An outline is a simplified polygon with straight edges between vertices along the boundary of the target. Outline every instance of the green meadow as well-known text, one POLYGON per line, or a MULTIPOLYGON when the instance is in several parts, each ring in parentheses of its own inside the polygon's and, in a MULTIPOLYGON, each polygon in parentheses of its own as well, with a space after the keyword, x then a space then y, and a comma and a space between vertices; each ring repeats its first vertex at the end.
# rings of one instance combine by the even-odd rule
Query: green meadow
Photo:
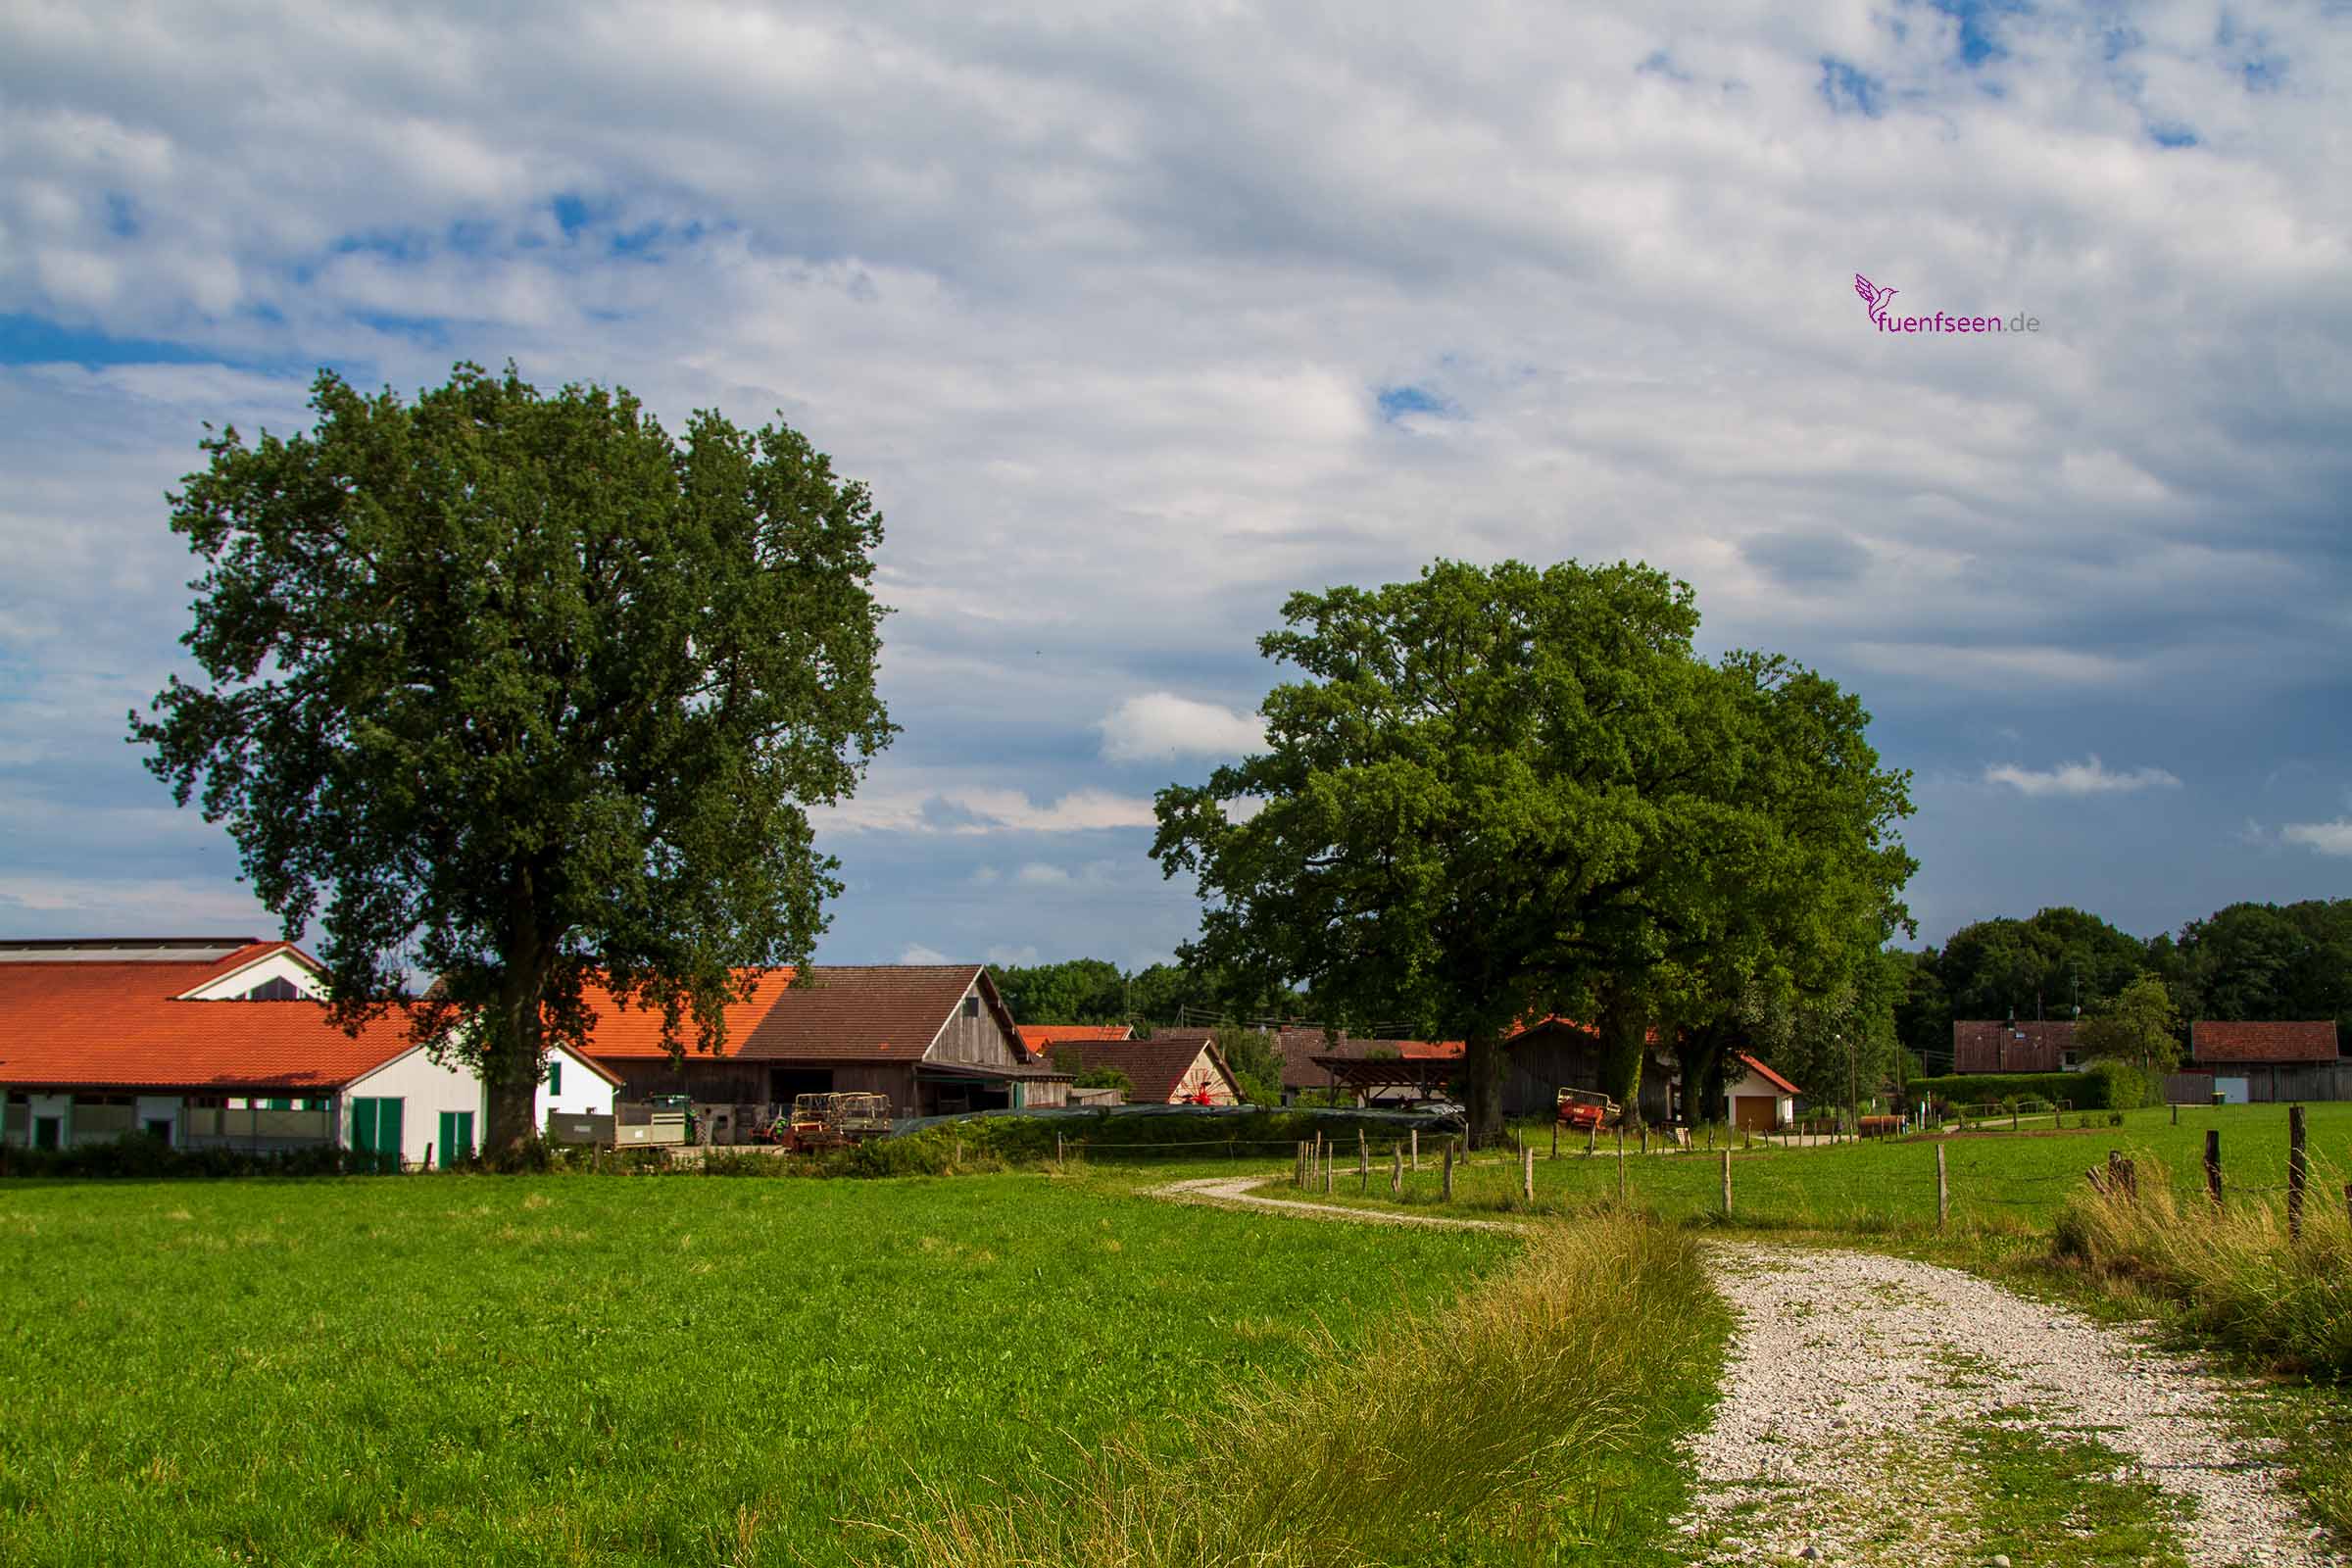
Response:
MULTIPOLYGON (((1723 1155, 1731 1153, 1734 1219, 1762 1226, 1869 1232, 1936 1225, 1937 1149, 1942 1151, 1952 1224, 1964 1228, 2046 1232, 2073 1194, 2087 1190, 2082 1174, 2117 1151, 2164 1176, 2182 1199, 2203 1195, 2205 1132, 2220 1129, 2226 1203, 2277 1205, 2288 1176, 2288 1111, 2281 1105, 2182 1108, 2176 1126, 2168 1107, 2127 1112, 2119 1128, 2095 1112, 2087 1128, 2071 1115, 2066 1126, 2010 1134, 2004 1129, 1805 1148, 1764 1148, 1717 1131, 1718 1148, 1642 1155, 1630 1142, 1623 1163, 1627 1206, 1670 1220, 1707 1219, 1722 1213, 1723 1155)), ((1535 1152, 1536 1213, 1580 1214, 1616 1204, 1620 1165, 1614 1134, 1602 1135, 1589 1156, 1584 1136, 1563 1134, 1554 1159, 1548 1127, 1519 1130, 1535 1152)), ((1443 1200, 1442 1159, 1425 1139, 1418 1173, 1407 1170, 1400 1196, 1391 1199, 1391 1150, 1374 1142, 1370 1181, 1359 1178, 1356 1148, 1344 1142, 1334 1164, 1333 1197, 1350 1204, 1431 1206, 1443 1200)), ((2306 1106, 2311 1202, 2341 1210, 2352 1172, 2352 1103, 2306 1106)), ((1454 1174, 1454 1208, 1466 1214, 1527 1212, 1519 1155, 1508 1151, 1481 1152, 1454 1174)))
POLYGON ((1105 1183, 1025 1174, 882 1181, 444 1177, 1 1186, 0 1560, 12 1563, 246 1562, 445 1564, 453 1561, 831 1563, 892 1556, 895 1540, 863 1526, 902 1523, 911 1494, 933 1509, 1078 1480, 1103 1441, 1181 1446, 1189 1422, 1244 1388, 1296 1382, 1388 1319, 1447 1300, 1519 1250, 1513 1239, 1472 1232, 1324 1225, 1146 1201, 1105 1183))

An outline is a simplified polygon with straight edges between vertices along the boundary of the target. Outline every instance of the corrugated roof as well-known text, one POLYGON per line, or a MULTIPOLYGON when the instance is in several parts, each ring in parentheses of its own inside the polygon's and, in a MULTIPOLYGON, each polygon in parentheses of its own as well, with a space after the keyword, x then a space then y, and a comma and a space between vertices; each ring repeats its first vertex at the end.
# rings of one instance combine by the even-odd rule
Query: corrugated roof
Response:
POLYGON ((2228 1021, 2200 1020, 2192 1023, 2191 1054, 2199 1064, 2334 1061, 2339 1055, 2335 1021, 2228 1021))
MULTIPOLYGON (((921 1057, 978 976, 984 998, 1012 1041, 1019 1039, 980 965, 811 966, 807 985, 794 985, 795 969, 777 968, 744 976, 758 981, 753 996, 726 1007, 727 1040, 720 1054, 726 1059, 789 1061, 913 1061, 921 1057)), ((586 1053, 608 1060, 665 1057, 660 1010, 619 1004, 602 988, 590 987, 587 1000, 596 1016, 586 1053)), ((680 1022, 689 1060, 707 1056, 695 1044, 691 1016, 680 1022)))
POLYGON ((408 1019, 397 1011, 368 1026, 356 1040, 329 1022, 325 1006, 314 1002, 175 1001, 171 999, 283 944, 257 944, 213 959, 139 959, 108 963, 81 958, 0 963, 0 1082, 15 1088, 145 1088, 240 1093, 250 1089, 333 1089, 409 1050, 408 1019))

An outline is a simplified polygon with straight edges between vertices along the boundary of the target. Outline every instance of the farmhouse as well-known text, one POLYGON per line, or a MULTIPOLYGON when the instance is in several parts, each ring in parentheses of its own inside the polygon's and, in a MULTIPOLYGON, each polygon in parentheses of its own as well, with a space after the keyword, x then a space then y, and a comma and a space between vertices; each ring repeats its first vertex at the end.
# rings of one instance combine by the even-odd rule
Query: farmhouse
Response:
POLYGON ((1074 1057, 1086 1069, 1116 1068, 1129 1078, 1128 1102, 1142 1104, 1238 1104, 1244 1100, 1240 1086, 1208 1029, 1158 1030, 1148 1040, 1063 1042, 1056 1056, 1065 1063, 1074 1057))
POLYGON ((1794 1101, 1800 1090, 1753 1055, 1739 1053, 1726 1069, 1726 1119, 1731 1126, 1753 1131, 1771 1131, 1788 1125, 1794 1120, 1794 1101))
MULTIPOLYGON (((7 1093, 0 1136, 16 1147, 66 1149, 144 1134, 180 1149, 229 1148, 265 1153, 333 1145, 412 1165, 470 1156, 485 1108, 484 1086, 461 1067, 437 1065, 409 1038, 408 1019, 397 1011, 367 1025, 356 1039, 331 1023, 323 1005, 324 972, 317 960, 292 944, 245 938, 179 938, 0 942, 0 1083, 7 1093)), ((585 1060, 558 1052, 539 1091, 538 1115, 599 1105, 609 1114, 614 1081, 585 1060)))
POLYGON ((2232 1103, 2299 1099, 2335 1099, 2340 1097, 2339 1048, 2334 1020, 2270 1022, 2198 1020, 2191 1025, 2191 1074, 2211 1077, 2211 1089, 2232 1103))
POLYGON ((2013 1020, 1956 1020, 1952 1026, 1954 1072, 1963 1074, 2046 1073, 2075 1070, 2081 1065, 2075 1043, 2076 1023, 2071 1020, 2018 1022, 2013 1020))
POLYGON ((625 1101, 683 1094, 715 1143, 737 1142, 765 1116, 804 1093, 863 1092, 883 1095, 897 1116, 1065 1103, 1071 1074, 1033 1058, 983 965, 781 967, 739 977, 752 993, 725 1007, 726 1039, 715 1054, 696 1048, 689 1023, 682 1055, 675 1057, 662 1041, 660 1010, 621 1004, 594 987, 587 998, 596 1016, 586 1054, 621 1080, 625 1101))

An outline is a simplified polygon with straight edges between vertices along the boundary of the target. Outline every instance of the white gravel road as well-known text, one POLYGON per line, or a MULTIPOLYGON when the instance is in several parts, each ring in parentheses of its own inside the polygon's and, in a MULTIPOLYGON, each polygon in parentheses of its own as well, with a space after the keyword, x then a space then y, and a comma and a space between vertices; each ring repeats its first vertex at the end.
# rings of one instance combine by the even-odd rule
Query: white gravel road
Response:
POLYGON ((2092 1439, 2126 1457, 2116 1480, 2151 1482, 2185 1504, 2176 1535, 2188 1564, 2345 1564, 2280 1491, 2276 1463, 2238 1444, 2223 1419, 2225 1387, 2187 1360, 2160 1352, 2131 1336, 1956 1270, 1867 1253, 1724 1245, 1715 1248, 1720 1288, 1740 1318, 1715 1424, 1692 1442, 1697 1502, 1680 1524, 1695 1561, 1708 1563, 1811 1561, 1918 1565, 1987 1563, 1957 1469, 1963 1431, 1989 1421, 2039 1433, 2054 1444, 2092 1439))
POLYGON ((1371 1224, 1488 1230, 1510 1230, 1522 1228, 1507 1223, 1348 1207, 1341 1205, 1263 1196, 1252 1190, 1270 1184, 1264 1176, 1190 1179, 1148 1190, 1147 1196, 1174 1201, 1266 1209, 1289 1213, 1298 1217, 1371 1224))

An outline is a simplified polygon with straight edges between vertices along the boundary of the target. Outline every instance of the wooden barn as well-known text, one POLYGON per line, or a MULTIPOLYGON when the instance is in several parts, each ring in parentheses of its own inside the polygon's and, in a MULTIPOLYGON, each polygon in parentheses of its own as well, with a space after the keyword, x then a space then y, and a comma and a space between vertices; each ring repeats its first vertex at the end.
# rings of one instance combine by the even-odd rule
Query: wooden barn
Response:
POLYGON ((1125 1097, 1129 1104, 1235 1104, 1243 1102, 1242 1089, 1208 1029, 1157 1030, 1150 1040, 1069 1040, 1055 1043, 1056 1058, 1066 1063, 1075 1058, 1085 1069, 1115 1068, 1126 1074, 1131 1086, 1125 1097))
MULTIPOLYGON (((1505 1042, 1504 1114, 1512 1118, 1550 1118, 1555 1112, 1557 1090, 1565 1088, 1601 1092, 1603 1087, 1598 1031, 1581 1023, 1554 1017, 1525 1027, 1505 1042)), ((1661 1046, 1654 1029, 1648 1038, 1640 1090, 1640 1110, 1642 1121, 1660 1125, 1675 1119, 1679 1065, 1671 1050, 1661 1046)))
POLYGON ((624 1102, 683 1093, 694 1103, 711 1142, 739 1142, 760 1118, 804 1093, 869 1092, 885 1096, 895 1117, 1065 1103, 1070 1077, 1029 1052, 984 965, 814 966, 795 985, 796 971, 780 968, 756 975, 752 995, 727 1007, 727 1040, 716 1054, 692 1046, 676 1060, 662 1042, 660 1012, 616 1004, 609 995, 590 994, 596 1017, 586 1054, 622 1080, 624 1102))

